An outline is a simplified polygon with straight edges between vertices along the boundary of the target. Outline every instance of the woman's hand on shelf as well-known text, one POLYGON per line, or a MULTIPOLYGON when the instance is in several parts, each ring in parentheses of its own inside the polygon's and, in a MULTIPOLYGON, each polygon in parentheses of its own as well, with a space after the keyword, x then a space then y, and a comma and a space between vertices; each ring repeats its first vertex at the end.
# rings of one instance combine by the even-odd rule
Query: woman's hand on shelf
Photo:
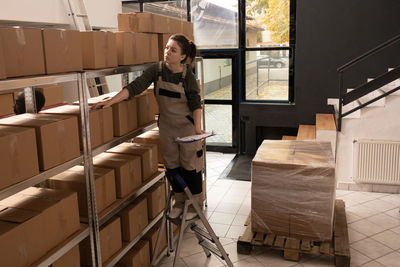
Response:
POLYGON ((110 100, 104 100, 106 101, 99 102, 94 105, 90 107, 90 110, 100 109, 103 108, 107 108, 111 106, 112 104, 110 100))

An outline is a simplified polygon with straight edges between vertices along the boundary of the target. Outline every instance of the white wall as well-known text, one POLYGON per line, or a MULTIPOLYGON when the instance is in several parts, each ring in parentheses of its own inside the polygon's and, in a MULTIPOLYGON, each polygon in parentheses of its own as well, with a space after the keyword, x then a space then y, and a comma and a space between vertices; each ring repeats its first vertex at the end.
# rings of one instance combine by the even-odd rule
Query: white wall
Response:
MULTIPOLYGON (((68 0, 1 0, 0 5, 0 24, 27 25, 33 24, 34 25, 57 25, 61 27, 73 24, 72 18, 67 15, 69 10, 68 4, 68 0)), ((122 4, 120 0, 84 0, 85 5, 89 16, 89 20, 92 27, 109 29, 118 27, 117 20, 117 14, 122 12, 122 4)), ((70 0, 73 2, 79 2, 79 0, 70 0)))
POLYGON ((400 95, 391 95, 386 98, 386 103, 384 107, 368 107, 361 109, 361 117, 352 119, 342 119, 342 131, 338 133, 336 163, 336 175, 339 183, 344 182, 353 182, 353 141, 360 139, 387 140, 396 141, 400 141, 400 122, 399 118, 400 110, 400 95))

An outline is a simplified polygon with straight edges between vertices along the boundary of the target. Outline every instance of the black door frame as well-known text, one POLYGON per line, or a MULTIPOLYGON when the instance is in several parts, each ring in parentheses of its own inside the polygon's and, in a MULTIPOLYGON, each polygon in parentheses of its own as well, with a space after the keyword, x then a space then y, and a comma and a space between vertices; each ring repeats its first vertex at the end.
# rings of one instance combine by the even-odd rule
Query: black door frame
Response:
POLYGON ((239 71, 240 51, 237 49, 212 49, 208 50, 204 49, 199 51, 199 55, 205 59, 232 59, 232 100, 205 99, 205 104, 232 105, 232 146, 207 145, 207 150, 212 151, 226 153, 237 153, 240 149, 240 141, 239 104, 239 92, 240 76, 239 71))

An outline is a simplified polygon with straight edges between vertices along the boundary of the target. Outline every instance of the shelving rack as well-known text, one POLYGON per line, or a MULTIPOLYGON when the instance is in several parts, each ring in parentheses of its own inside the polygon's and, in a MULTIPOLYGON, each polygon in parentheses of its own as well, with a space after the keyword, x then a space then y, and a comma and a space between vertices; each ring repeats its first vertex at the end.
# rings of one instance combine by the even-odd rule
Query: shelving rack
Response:
MULTIPOLYGON (((0 91, 5 92, 11 92, 24 87, 25 92, 33 92, 33 88, 39 86, 57 83, 76 82, 78 90, 83 144, 83 150, 80 156, 18 183, 10 186, 4 189, 0 190, 0 201, 27 188, 38 184, 57 174, 83 162, 85 167, 86 185, 88 204, 88 216, 86 224, 81 224, 81 229, 61 244, 50 251, 34 264, 38 266, 49 266, 72 248, 89 236, 91 243, 91 251, 92 261, 94 266, 102 266, 100 251, 99 228, 124 208, 130 204, 158 181, 164 177, 164 171, 160 170, 144 185, 136 191, 124 198, 118 200, 103 212, 99 214, 96 208, 96 193, 94 189, 93 161, 93 157, 113 147, 129 140, 158 126, 155 121, 141 127, 121 137, 117 137, 105 144, 95 148, 91 148, 88 98, 87 79, 118 74, 123 74, 123 82, 127 83, 127 76, 128 72, 142 71, 152 64, 145 64, 143 65, 123 66, 112 68, 97 70, 93 70, 55 75, 46 75, 16 78, 8 79, 0 81, 0 91)), ((109 260, 104 264, 107 266, 113 266, 156 224, 162 219, 162 213, 153 219, 149 224, 135 239, 128 243, 124 243, 123 248, 109 260)), ((203 110, 203 119, 205 118, 204 105, 204 93, 203 58, 196 58, 196 62, 200 62, 201 68, 201 94, 203 110)), ((204 163, 205 161, 205 145, 204 147, 204 163)), ((203 129, 205 129, 205 123, 203 120, 203 129)), ((206 177, 206 171, 204 168, 204 177, 206 177)), ((168 239, 173 238, 168 234, 168 239)), ((27 105, 32 105, 32 103, 27 103, 27 105)))

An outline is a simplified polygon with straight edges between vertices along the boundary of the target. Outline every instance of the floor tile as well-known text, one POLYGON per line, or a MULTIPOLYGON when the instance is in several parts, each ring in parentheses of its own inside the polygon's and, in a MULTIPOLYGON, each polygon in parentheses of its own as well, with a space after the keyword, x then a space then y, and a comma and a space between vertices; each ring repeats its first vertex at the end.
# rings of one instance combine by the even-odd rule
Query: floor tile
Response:
POLYGON ((394 252, 377 259, 375 260, 385 266, 390 267, 396 267, 400 265, 400 253, 398 252, 394 252))
POLYGON ((394 209, 384 212, 384 213, 397 219, 400 220, 400 215, 399 208, 394 208, 394 209))
POLYGON ((358 251, 350 247, 350 251, 351 259, 350 257, 351 262, 351 266, 360 266, 370 261, 371 261, 371 259, 358 251))
POLYGON ((384 231, 387 228, 384 228, 369 221, 365 219, 349 224, 348 227, 353 229, 360 233, 361 233, 367 236, 371 236, 384 231))
POLYGON ((255 257, 256 260, 261 263, 265 266, 272 267, 289 267, 297 265, 297 263, 296 262, 288 261, 284 260, 282 255, 280 251, 270 250, 265 250, 265 252, 260 254, 256 256, 255 257))
MULTIPOLYGON (((171 256, 167 258, 171 258, 169 262, 162 262, 157 265, 157 267, 169 267, 173 266, 173 262, 174 258, 171 256)), ((184 262, 182 258, 178 258, 175 267, 188 267, 185 262, 184 262)))
POLYGON ((197 253, 201 251, 203 251, 202 247, 198 245, 198 240, 197 238, 193 236, 193 237, 185 239, 182 240, 182 244, 180 246, 180 251, 179 256, 183 258, 184 257, 192 255, 197 253))
POLYGON ((229 229, 230 225, 226 224, 222 224, 214 223, 210 222, 210 224, 214 231, 217 236, 221 237, 225 237, 226 234, 229 229))
POLYGON ((367 263, 362 265, 362 267, 383 267, 383 265, 376 261, 371 261, 367 263))
POLYGON ((243 235, 243 234, 247 227, 245 226, 241 226, 231 225, 226 235, 226 237, 237 239, 239 238, 239 236, 243 235))
POLYGON ((363 203, 363 206, 366 207, 377 210, 381 212, 393 209, 399 206, 393 203, 389 202, 380 199, 376 199, 374 200, 363 203))
POLYGON ((385 255, 393 251, 392 250, 392 249, 371 238, 367 238, 360 241, 354 243, 350 245, 351 247, 352 248, 371 258, 372 259, 376 259, 385 255))
POLYGON ((227 213, 236 215, 236 214, 240 208, 241 204, 242 203, 237 203, 225 202, 221 201, 218 205, 215 210, 215 212, 227 213))
POLYGON ((262 264, 254 258, 253 257, 249 257, 249 258, 244 259, 233 263, 235 267, 263 267, 266 266, 262 264))
POLYGON ((386 230, 388 231, 385 231, 376 235, 372 236, 373 239, 376 240, 390 248, 394 250, 396 250, 400 249, 400 234, 394 232, 390 230, 386 230))
POLYGON ((234 219, 232 223, 232 225, 240 226, 244 226, 244 225, 246 221, 248 216, 244 215, 237 214, 234 219))
POLYGON ((214 212, 210 218, 209 222, 222 224, 226 224, 230 225, 232 223, 235 216, 235 214, 223 213, 214 211, 214 212))
POLYGON ((237 214, 242 215, 244 215, 248 216, 251 210, 251 205, 247 203, 243 203, 240 208, 238 212, 237 213, 237 214))
POLYGON ((215 255, 211 255, 210 257, 206 257, 205 253, 203 251, 187 257, 183 257, 183 261, 188 265, 186 266, 195 267, 207 267, 205 266, 213 267, 217 267, 224 266, 224 265, 220 260, 219 261, 215 255))
POLYGON ((353 193, 346 195, 346 199, 350 199, 355 201, 359 203, 364 203, 366 202, 377 198, 381 196, 380 195, 372 193, 360 192, 353 192, 353 193))
POLYGON ((358 221, 362 219, 363 218, 359 216, 348 210, 346 210, 346 216, 347 222, 348 224, 358 221))
POLYGON ((390 202, 398 206, 400 206, 400 194, 390 194, 381 198, 380 199, 385 201, 390 202))
POLYGON ((400 225, 399 227, 393 228, 390 230, 398 234, 400 234, 400 225))
POLYGON ((345 209, 362 218, 364 218, 369 217, 377 214, 380 213, 380 212, 374 209, 369 208, 362 205, 355 205, 357 206, 353 206, 345 209))
POLYGON ((334 262, 334 258, 332 257, 327 257, 319 256, 321 257, 316 257, 312 259, 308 260, 304 262, 302 262, 302 266, 306 267, 310 267, 327 266, 335 266, 334 262))
POLYGON ((381 213, 368 218, 366 219, 369 221, 380 226, 385 228, 386 229, 390 229, 396 227, 400 225, 400 219, 396 219, 391 216, 381 213))
POLYGON ((367 237, 367 236, 363 234, 358 232, 355 230, 351 228, 348 228, 349 242, 351 244, 358 241, 363 239, 367 237))

